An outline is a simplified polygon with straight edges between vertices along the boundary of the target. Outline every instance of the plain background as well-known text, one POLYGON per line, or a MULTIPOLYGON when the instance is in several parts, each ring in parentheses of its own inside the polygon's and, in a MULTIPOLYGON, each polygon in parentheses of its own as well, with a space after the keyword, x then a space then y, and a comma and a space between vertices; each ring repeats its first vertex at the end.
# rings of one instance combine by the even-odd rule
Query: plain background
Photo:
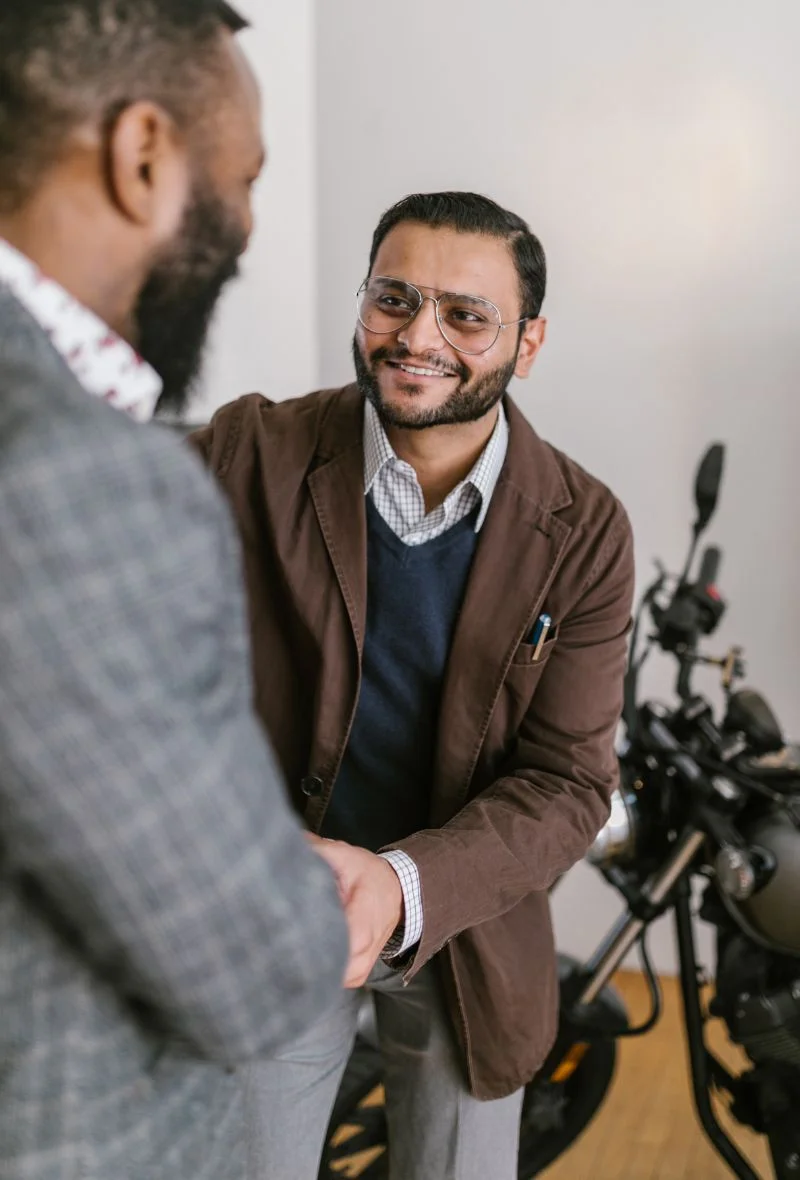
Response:
MULTIPOLYGON (((246 41, 263 83, 271 162, 258 194, 259 229, 243 280, 225 300, 195 418, 251 388, 279 399, 350 379, 355 290, 365 275, 371 231, 385 208, 409 192, 450 188, 480 190, 524 216, 542 239, 549 258, 548 342, 530 380, 512 390, 537 430, 611 485, 630 511, 636 533, 640 588, 649 580, 655 555, 674 569, 681 565, 687 541, 694 467, 708 441, 723 439, 729 451, 722 503, 710 537, 726 551, 721 581, 731 607, 714 649, 738 640, 747 646, 750 682, 766 691, 789 730, 800 735, 798 544, 800 405, 800 73, 797 68, 800 10, 795 0, 767 0, 759 6, 731 5, 728 0, 645 5, 635 0, 563 0, 555 6, 524 0, 407 0, 401 5, 352 0, 292 0, 291 6, 250 2, 242 5, 258 24, 246 41)), ((563 884, 554 902, 562 948, 586 954, 620 906, 595 873, 581 864, 563 884)), ((653 939, 654 959, 663 970, 674 967, 671 931, 660 928, 653 939)), ((673 674, 663 658, 648 678, 649 691, 668 696, 673 674)), ((697 684, 711 687, 715 675, 703 672, 697 684)))

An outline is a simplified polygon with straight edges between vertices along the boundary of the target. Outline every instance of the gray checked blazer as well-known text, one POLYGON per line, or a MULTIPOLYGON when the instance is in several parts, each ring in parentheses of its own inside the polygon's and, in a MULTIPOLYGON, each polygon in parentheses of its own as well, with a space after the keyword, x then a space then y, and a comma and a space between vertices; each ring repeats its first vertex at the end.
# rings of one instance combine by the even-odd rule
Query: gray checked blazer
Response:
POLYGON ((165 429, 137 425, 83 391, 26 310, 0 285, 0 1180, 244 1180, 246 1173, 245 1063, 280 1047, 334 1004, 346 962, 346 930, 332 875, 305 843, 283 797, 280 775, 251 708, 249 644, 237 541, 223 501, 195 458, 165 429))

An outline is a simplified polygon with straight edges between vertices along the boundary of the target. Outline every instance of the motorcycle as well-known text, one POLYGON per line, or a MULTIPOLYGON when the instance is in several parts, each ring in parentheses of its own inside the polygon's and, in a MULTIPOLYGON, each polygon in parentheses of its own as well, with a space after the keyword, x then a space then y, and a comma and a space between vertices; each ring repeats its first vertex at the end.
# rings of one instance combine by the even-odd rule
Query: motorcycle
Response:
MULTIPOLYGON (((691 577, 699 544, 716 510, 724 465, 724 446, 714 443, 703 457, 695 481, 696 520, 684 573, 672 578, 662 566, 643 596, 634 621, 623 711, 624 739, 619 753, 621 784, 612 799, 610 817, 589 851, 587 860, 623 898, 626 909, 586 963, 560 955, 560 1022, 556 1043, 538 1074, 526 1088, 520 1127, 519 1180, 532 1180, 572 1146, 599 1111, 613 1081, 618 1040, 646 1035, 661 1017, 661 990, 647 950, 647 934, 654 921, 671 912, 676 929, 683 1014, 693 1096, 698 1119, 713 1147, 739 1180, 760 1180, 716 1118, 711 1094, 726 1093, 733 1118, 766 1137, 777 1180, 800 1180, 800 881, 800 746, 788 743, 770 706, 759 692, 737 686, 746 673, 741 647, 719 657, 706 655, 700 643, 715 632, 727 608, 716 584, 722 552, 712 545, 703 552, 696 578, 691 577), (634 1028, 610 980, 634 948, 638 949, 653 1009, 646 1022, 634 1028), (676 700, 669 706, 639 699, 639 677, 644 662, 655 648, 671 655, 677 663, 676 700), (704 983, 696 952, 692 886, 698 886, 701 899, 696 916, 715 928, 716 962, 713 999, 704 1006, 704 983), (704 1027, 710 1017, 722 1018, 730 1040, 743 1048, 749 1065, 736 1077, 708 1049, 704 1027), (701 665, 719 668, 725 705, 718 720, 709 698, 693 690, 694 673, 701 665)), ((370 1000, 365 997, 358 1036, 330 1122, 319 1180, 345 1176, 384 1180, 388 1174, 386 1122, 381 1097, 382 1071, 370 1000)))

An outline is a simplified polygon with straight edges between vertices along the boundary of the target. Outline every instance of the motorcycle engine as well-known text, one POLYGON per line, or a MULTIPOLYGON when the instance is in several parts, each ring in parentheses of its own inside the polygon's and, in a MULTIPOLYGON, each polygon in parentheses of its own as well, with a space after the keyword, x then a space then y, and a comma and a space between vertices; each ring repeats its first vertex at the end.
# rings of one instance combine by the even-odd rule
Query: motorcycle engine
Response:
POLYGON ((740 930, 727 926, 723 919, 720 928, 717 969, 716 994, 710 1005, 710 1014, 724 1018, 728 1026, 732 1039, 741 1045, 755 1065, 776 1064, 800 1070, 800 962, 777 955, 753 943, 740 930))
POLYGON ((794 984, 779 991, 753 996, 746 993, 739 997, 734 1011, 727 1019, 732 1038, 742 1046, 755 1064, 777 1062, 800 1069, 800 978, 794 984))

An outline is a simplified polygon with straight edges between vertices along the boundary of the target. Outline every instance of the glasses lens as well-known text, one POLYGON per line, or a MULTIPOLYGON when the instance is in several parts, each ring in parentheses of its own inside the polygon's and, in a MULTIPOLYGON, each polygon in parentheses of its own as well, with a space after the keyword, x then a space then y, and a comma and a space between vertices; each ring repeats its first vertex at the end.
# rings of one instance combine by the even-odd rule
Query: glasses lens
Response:
POLYGON ((496 341, 500 331, 501 319, 498 309, 491 303, 475 296, 453 294, 443 296, 439 305, 439 313, 442 331, 445 337, 454 348, 465 353, 476 355, 489 350, 496 341))
POLYGON ((384 278, 374 278, 367 283, 358 296, 358 316, 365 329, 376 334, 389 334, 399 331, 413 318, 420 306, 420 294, 415 288, 401 281, 384 278))

